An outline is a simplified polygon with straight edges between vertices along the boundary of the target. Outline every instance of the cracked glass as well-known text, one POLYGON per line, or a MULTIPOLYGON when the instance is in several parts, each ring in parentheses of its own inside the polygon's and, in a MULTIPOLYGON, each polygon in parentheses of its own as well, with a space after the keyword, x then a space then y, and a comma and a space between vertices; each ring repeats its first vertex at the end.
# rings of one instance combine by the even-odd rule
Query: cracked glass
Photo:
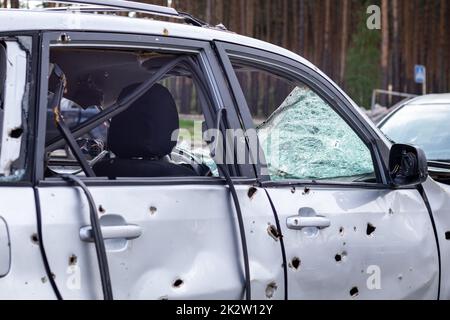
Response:
POLYGON ((235 70, 252 114, 257 130, 258 137, 263 151, 267 168, 267 173, 273 181, 294 180, 321 180, 351 182, 377 182, 371 153, 369 149, 352 128, 335 112, 333 108, 308 86, 282 78, 256 68, 235 64, 235 70))

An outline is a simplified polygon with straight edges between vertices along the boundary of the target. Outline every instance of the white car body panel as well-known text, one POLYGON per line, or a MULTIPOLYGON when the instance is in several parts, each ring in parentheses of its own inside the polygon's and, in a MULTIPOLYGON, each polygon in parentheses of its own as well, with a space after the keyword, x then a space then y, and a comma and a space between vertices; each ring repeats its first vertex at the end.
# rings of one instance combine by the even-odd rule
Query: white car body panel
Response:
POLYGON ((1 219, 7 222, 9 234, 9 247, 11 256, 9 274, 0 278, 0 300, 21 299, 54 299, 55 295, 48 281, 42 260, 40 249, 37 242, 36 213, 34 193, 32 187, 0 187, 0 215, 1 219))
MULTIPOLYGON (((122 216, 128 224, 140 226, 144 232, 139 238, 122 243, 107 240, 106 246, 115 299, 174 299, 221 299, 238 300, 243 298, 241 256, 237 225, 233 214, 233 205, 224 186, 181 186, 152 186, 130 187, 124 186, 90 187, 97 206, 101 208, 101 221, 114 215, 122 216), (178 286, 173 285, 179 278, 183 283, 178 286)), ((80 229, 89 225, 89 208, 84 194, 71 187, 45 187, 39 189, 45 229, 44 236, 48 258, 54 273, 58 275, 56 281, 63 297, 67 299, 101 299, 102 295, 94 245, 80 241, 80 229)), ((242 209, 245 215, 248 234, 248 245, 251 257, 253 299, 266 299, 266 289, 269 284, 276 284, 277 289, 272 293, 272 299, 283 299, 284 287, 281 252, 279 242, 268 236, 267 227, 276 223, 264 191, 257 191, 252 199, 246 196, 248 188, 240 187, 242 209)))
POLYGON ((439 271, 438 254, 432 226, 427 209, 416 190, 401 190, 395 191, 349 189, 312 187, 305 190, 300 189, 293 193, 283 188, 268 190, 276 206, 281 223, 288 259, 290 263, 288 280, 289 286, 289 295, 291 299, 334 299, 343 300, 352 298, 365 299, 436 299, 439 281, 439 271), (317 215, 325 217, 331 221, 330 227, 311 234, 311 230, 296 231, 288 229, 285 222, 288 217, 298 215, 300 209, 305 207, 313 208, 317 215), (301 262, 299 269, 293 268, 291 260, 298 257, 301 262), (376 229, 371 233, 367 234, 368 225, 376 229), (350 291, 357 287, 358 293, 352 296, 350 291), (338 256, 341 260, 335 261, 338 256))
POLYGON ((446 300, 450 300, 450 268, 447 267, 450 265, 450 186, 438 183, 429 178, 427 182, 423 185, 426 192, 433 214, 436 226, 441 255, 441 264, 442 268, 441 281, 441 293, 440 298, 446 300))

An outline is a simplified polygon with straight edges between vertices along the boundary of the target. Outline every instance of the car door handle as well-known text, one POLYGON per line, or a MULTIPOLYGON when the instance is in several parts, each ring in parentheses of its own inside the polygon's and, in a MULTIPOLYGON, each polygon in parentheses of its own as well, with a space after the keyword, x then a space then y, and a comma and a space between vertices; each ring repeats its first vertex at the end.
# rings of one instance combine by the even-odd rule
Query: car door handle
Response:
MULTIPOLYGON (((101 228, 104 240, 120 239, 133 240, 139 238, 142 234, 142 227, 135 225, 125 225, 121 226, 102 226, 101 228)), ((80 229, 80 237, 82 241, 87 242, 94 242, 93 235, 92 226, 87 226, 80 229)))
POLYGON ((313 228, 324 229, 330 227, 331 223, 332 222, 328 219, 324 217, 319 216, 311 217, 301 217, 297 215, 298 216, 294 216, 287 218, 287 227, 290 229, 297 230, 301 230, 304 228, 309 228, 307 227, 313 228))

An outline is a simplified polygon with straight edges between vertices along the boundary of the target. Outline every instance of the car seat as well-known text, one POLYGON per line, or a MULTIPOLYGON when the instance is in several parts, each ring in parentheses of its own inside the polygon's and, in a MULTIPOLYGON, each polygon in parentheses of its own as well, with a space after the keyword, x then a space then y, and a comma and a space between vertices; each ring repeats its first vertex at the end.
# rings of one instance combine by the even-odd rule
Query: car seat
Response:
MULTIPOLYGON (((177 143, 177 136, 173 133, 179 129, 179 117, 175 102, 170 92, 163 85, 155 84, 151 89, 130 106, 128 110, 118 115, 112 119, 108 135, 108 147, 115 154, 116 158, 101 161, 94 166, 94 171, 98 177, 107 177, 111 179, 127 177, 175 177, 196 176, 196 172, 188 167, 167 161, 167 156, 171 154, 177 143)), ((139 86, 135 84, 123 90, 119 97, 119 101, 131 93, 139 86)))

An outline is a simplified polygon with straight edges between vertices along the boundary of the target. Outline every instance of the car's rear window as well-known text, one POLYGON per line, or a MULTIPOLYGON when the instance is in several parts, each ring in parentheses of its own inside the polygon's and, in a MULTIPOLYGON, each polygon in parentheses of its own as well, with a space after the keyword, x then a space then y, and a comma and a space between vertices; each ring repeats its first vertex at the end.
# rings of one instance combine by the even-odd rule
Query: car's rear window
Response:
POLYGON ((436 161, 450 161, 450 132, 449 128, 450 118, 450 102, 449 104, 427 105, 408 105, 400 109, 389 118, 381 127, 381 129, 387 137, 397 143, 403 143, 412 144, 421 147, 425 152, 428 159, 436 161))

